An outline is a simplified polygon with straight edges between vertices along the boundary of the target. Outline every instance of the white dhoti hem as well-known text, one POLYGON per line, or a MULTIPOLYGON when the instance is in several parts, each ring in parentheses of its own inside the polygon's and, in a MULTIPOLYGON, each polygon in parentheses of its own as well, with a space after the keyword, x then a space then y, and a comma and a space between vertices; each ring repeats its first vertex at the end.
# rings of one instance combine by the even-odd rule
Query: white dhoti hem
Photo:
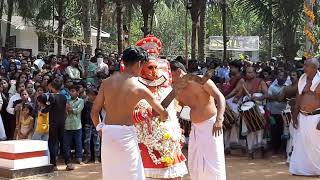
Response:
POLYGON ((224 152, 223 135, 216 137, 212 136, 212 131, 213 125, 216 120, 215 116, 201 123, 193 123, 191 129, 189 141, 188 158, 189 158, 188 163, 189 168, 190 176, 192 180, 226 180, 225 161, 224 152))
POLYGON ((293 151, 290 162, 290 166, 289 171, 291 174, 309 176, 320 175, 320 131, 315 128, 320 120, 320 115, 305 116, 300 113, 298 117, 299 127, 296 131, 294 136, 293 145, 294 146, 293 151))
POLYGON ((188 174, 188 170, 185 162, 183 161, 172 166, 165 168, 146 168, 144 169, 146 178, 147 180, 156 179, 169 179, 173 178, 182 177, 187 174, 188 174))
POLYGON ((102 145, 101 149, 102 169, 103 180, 115 179, 122 180, 145 180, 144 171, 139 149, 138 144, 137 138, 135 130, 133 126, 107 125, 102 128, 102 145))

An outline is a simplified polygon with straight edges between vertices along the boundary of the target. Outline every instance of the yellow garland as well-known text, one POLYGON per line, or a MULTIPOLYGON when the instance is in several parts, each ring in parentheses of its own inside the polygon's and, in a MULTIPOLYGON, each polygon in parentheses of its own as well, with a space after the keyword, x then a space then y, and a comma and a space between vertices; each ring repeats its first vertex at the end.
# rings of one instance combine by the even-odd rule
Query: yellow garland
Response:
POLYGON ((306 57, 308 59, 313 57, 313 55, 309 52, 304 52, 304 57, 306 57))
POLYGON ((304 6, 304 11, 305 15, 309 18, 312 23, 314 23, 315 19, 315 16, 312 10, 311 11, 305 3, 304 6))
MULTIPOLYGON (((307 39, 310 41, 313 46, 316 46, 317 44, 317 40, 314 34, 310 28, 309 28, 307 24, 304 28, 304 34, 305 34, 307 39)), ((313 24, 314 24, 315 20, 315 13, 314 15, 312 8, 311 10, 307 4, 308 3, 304 3, 304 11, 305 15, 308 19, 308 23, 313 24)), ((306 53, 305 51, 304 56, 307 58, 311 58, 313 55, 313 51, 312 53, 310 49, 307 50, 306 48, 306 53)), ((311 6, 314 6, 316 2, 316 0, 312 0, 311 2, 311 6)))
POLYGON ((317 41, 313 33, 305 26, 304 31, 305 34, 312 44, 315 45, 317 44, 317 41))

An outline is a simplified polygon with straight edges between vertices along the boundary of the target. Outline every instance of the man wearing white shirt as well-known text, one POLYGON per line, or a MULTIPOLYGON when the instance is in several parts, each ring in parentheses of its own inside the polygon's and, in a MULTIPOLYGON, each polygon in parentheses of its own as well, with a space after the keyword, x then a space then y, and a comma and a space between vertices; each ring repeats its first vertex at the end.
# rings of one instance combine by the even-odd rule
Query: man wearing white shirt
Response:
POLYGON ((44 60, 43 60, 41 55, 38 55, 36 60, 34 62, 35 65, 41 70, 44 64, 45 64, 44 60))
POLYGON ((100 73, 105 73, 103 74, 108 75, 109 73, 109 66, 105 63, 104 63, 103 59, 104 61, 103 55, 102 53, 98 53, 96 56, 97 62, 97 71, 95 72, 100 73))
POLYGON ((283 110, 285 110, 287 105, 285 101, 281 102, 277 101, 278 96, 281 94, 284 88, 287 85, 288 81, 286 84, 287 77, 286 79, 287 75, 286 73, 282 71, 281 73, 280 70, 277 74, 277 79, 272 83, 268 89, 268 100, 267 107, 270 112, 271 112, 271 116, 274 121, 270 121, 271 127, 271 142, 273 150, 273 153, 278 153, 280 149, 281 145, 283 130, 283 120, 281 115, 283 110))

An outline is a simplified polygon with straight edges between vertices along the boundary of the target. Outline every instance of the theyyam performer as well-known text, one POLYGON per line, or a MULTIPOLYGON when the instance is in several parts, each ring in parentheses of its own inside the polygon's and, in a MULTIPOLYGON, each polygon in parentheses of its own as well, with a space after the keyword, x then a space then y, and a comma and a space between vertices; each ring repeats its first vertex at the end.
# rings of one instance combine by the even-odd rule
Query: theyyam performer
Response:
MULTIPOLYGON (((184 175, 189 174, 185 162, 186 160, 181 150, 184 139, 176 114, 177 114, 172 101, 166 109, 169 115, 166 122, 161 122, 158 117, 152 113, 153 110, 146 100, 141 100, 134 112, 134 121, 137 132, 139 144, 145 175, 147 179, 181 179, 184 175)), ((153 94, 154 98, 162 102, 172 90, 171 85, 171 79, 170 66, 167 60, 159 58, 158 56, 161 50, 161 41, 152 35, 147 36, 136 43, 136 46, 140 46, 148 52, 149 61, 143 65, 139 81, 149 89, 153 94)))
POLYGON ((205 76, 203 78, 193 75, 199 79, 195 78, 190 79, 191 74, 187 74, 184 66, 180 63, 176 61, 172 61, 170 64, 171 66, 173 83, 175 90, 176 98, 182 106, 189 106, 191 109, 190 113, 192 124, 189 140, 188 159, 188 164, 191 180, 226 180, 223 134, 222 131, 225 108, 225 99, 223 95, 209 78, 209 80, 202 81, 205 76))
POLYGON ((289 170, 291 174, 298 175, 311 176, 320 175, 320 72, 318 71, 319 65, 319 60, 315 58, 305 60, 304 67, 304 74, 300 78, 298 84, 298 93, 292 119, 294 128, 296 128, 296 130, 293 141, 293 151, 290 162, 290 166, 289 170))
POLYGON ((115 180, 144 180, 145 178, 143 166, 138 145, 137 137, 133 123, 133 110, 141 99, 145 99, 160 116, 159 120, 165 120, 168 118, 168 114, 146 86, 142 85, 138 80, 138 77, 144 64, 147 60, 147 53, 141 48, 132 46, 124 50, 122 59, 125 66, 125 69, 123 73, 117 73, 103 81, 100 87, 99 92, 92 108, 92 120, 98 132, 102 133, 102 145, 101 149, 102 169, 102 175, 104 180, 114 179, 115 180), (106 120, 99 124, 99 113, 103 107, 106 111, 106 120))

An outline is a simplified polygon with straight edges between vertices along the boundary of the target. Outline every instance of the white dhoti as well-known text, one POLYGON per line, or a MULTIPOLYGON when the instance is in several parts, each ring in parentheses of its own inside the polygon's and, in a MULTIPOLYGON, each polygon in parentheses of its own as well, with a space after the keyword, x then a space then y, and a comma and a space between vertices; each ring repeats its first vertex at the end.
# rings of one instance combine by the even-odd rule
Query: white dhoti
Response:
POLYGON ((299 127, 296 131, 294 136, 293 145, 294 146, 293 151, 290 162, 290 166, 289 171, 291 174, 309 176, 320 175, 320 131, 316 129, 316 127, 320 120, 320 115, 306 116, 300 113, 298 117, 299 127))
MULTIPOLYGON (((232 127, 231 129, 227 130, 224 131, 224 143, 225 149, 234 148, 241 148, 246 146, 246 141, 244 140, 239 139, 240 130, 239 125, 239 118, 237 118, 236 122, 232 127)), ((238 104, 233 102, 233 98, 229 98, 231 99, 226 100, 226 103, 230 108, 236 115, 238 117, 239 117, 238 104)))
POLYGON ((189 139, 188 158, 189 158, 188 163, 189 168, 190 176, 192 180, 226 180, 225 161, 224 152, 223 135, 217 136, 219 137, 214 137, 212 134, 213 125, 216 120, 215 116, 201 123, 193 123, 192 126, 189 139))
POLYGON ((106 180, 114 179, 115 180, 145 180, 144 171, 139 149, 138 144, 137 138, 134 126, 107 125, 102 128, 102 144, 101 151, 102 167, 102 171, 103 179, 106 180))

